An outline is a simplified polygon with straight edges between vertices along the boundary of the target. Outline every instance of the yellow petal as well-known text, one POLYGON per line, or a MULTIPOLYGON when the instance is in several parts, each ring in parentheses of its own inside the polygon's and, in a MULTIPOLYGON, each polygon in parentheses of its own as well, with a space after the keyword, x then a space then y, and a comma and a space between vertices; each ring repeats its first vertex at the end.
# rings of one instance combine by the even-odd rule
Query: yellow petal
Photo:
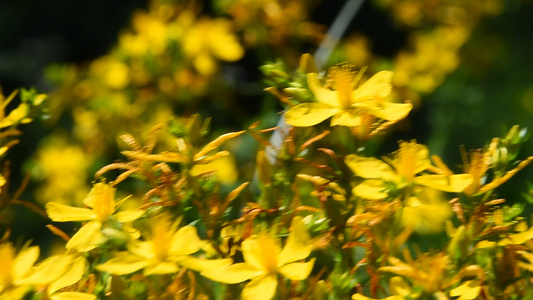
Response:
POLYGON ((121 153, 131 159, 136 159, 145 161, 162 162, 180 163, 185 161, 185 157, 178 153, 165 151, 158 154, 149 154, 144 152, 138 151, 122 151, 121 153))
POLYGON ((460 299, 468 300, 475 299, 478 297, 481 290, 481 287, 478 280, 470 280, 465 282, 461 285, 459 287, 455 288, 450 291, 450 296, 453 297, 460 296, 459 300, 460 299))
POLYGON ((303 53, 305 54, 302 54, 299 62, 298 69, 300 71, 303 73, 313 72, 314 73, 318 72, 318 70, 314 62, 314 59, 312 55, 308 53, 303 53))
POLYGON ((339 112, 334 115, 333 116, 331 120, 330 126, 337 126, 356 127, 361 125, 361 119, 360 115, 357 110, 353 109, 348 109, 350 110, 343 110, 339 112))
POLYGON ((403 278, 399 276, 395 276, 390 279, 389 289, 390 288, 390 293, 397 295, 404 296, 408 296, 411 292, 411 288, 403 278))
POLYGON ((119 212, 115 214, 116 217, 118 221, 122 223, 129 222, 133 221, 139 218, 143 215, 145 211, 143 210, 139 210, 135 209, 137 210, 131 210, 119 212))
POLYGON ((60 277, 49 285, 48 290, 48 294, 52 294, 59 290, 63 288, 74 284, 80 280, 83 276, 85 272, 86 264, 86 259, 83 257, 78 257, 70 266, 68 270, 60 277))
POLYGON ((391 166, 379 159, 370 157, 370 158, 358 156, 353 154, 351 154, 345 157, 345 162, 352 171, 358 176, 369 179, 379 179, 387 181, 394 181, 397 179, 397 175, 391 166))
POLYGON ((527 231, 509 235, 505 238, 499 241, 498 244, 499 246, 510 245, 516 245, 523 244, 528 241, 532 239, 533 239, 533 228, 527 231))
POLYGON ((236 36, 232 34, 231 22, 227 20, 221 19, 217 19, 212 21, 212 23, 208 32, 208 42, 210 49, 214 56, 222 60, 227 61, 235 61, 241 58, 244 54, 244 50, 237 40, 236 36))
POLYGON ((144 270, 143 274, 147 276, 147 275, 160 274, 169 274, 176 273, 179 271, 179 267, 174 263, 168 262, 161 262, 154 264, 150 264, 145 267, 144 270))
POLYGON ((55 295, 51 296, 51 300, 95 300, 97 299, 96 295, 84 293, 76 292, 62 292, 64 293, 59 293, 55 295))
POLYGON ((277 280, 276 275, 267 275, 267 276, 255 278, 252 281, 245 285, 241 295, 243 300, 269 300, 273 298, 275 294, 277 287, 277 280))
POLYGON ((232 132, 224 134, 218 137, 214 140, 210 142, 194 155, 193 159, 196 161, 207 155, 210 151, 214 150, 224 143, 224 142, 228 140, 236 137, 244 133, 246 131, 240 131, 236 132, 232 132))
POLYGON ((113 274, 119 275, 123 275, 130 274, 139 270, 147 266, 148 265, 148 261, 137 256, 130 254, 126 252, 116 252, 115 257, 102 264, 96 266, 96 269, 102 272, 107 272, 113 274))
POLYGON ((23 278, 33 266, 39 256, 40 251, 38 246, 32 246, 21 251, 15 258, 12 271, 13 275, 13 280, 16 281, 23 278))
POLYGON ((299 260, 305 259, 310 255, 312 248, 310 241, 310 236, 302 220, 302 218, 297 216, 292 219, 290 230, 291 230, 285 246, 279 255, 278 264, 278 268, 286 264, 299 260))
POLYGON ((22 285, 24 286, 18 286, 12 287, 6 290, 2 290, 3 287, 0 286, 0 295, 1 299, 17 300, 21 300, 26 299, 27 295, 26 295, 30 287, 26 285, 22 285))
POLYGON ((416 184, 447 192, 454 192, 456 193, 461 192, 472 183, 472 176, 469 174, 458 174, 449 176, 445 175, 425 175, 417 177, 414 180, 416 184))
POLYGON ((303 103, 293 107, 288 110, 284 115, 287 123, 290 125, 297 127, 307 127, 312 126, 318 124, 339 112, 339 109, 330 105, 316 102, 311 103, 303 103))
POLYGON ((266 273, 275 271, 279 265, 278 262, 278 258, 281 250, 277 240, 266 234, 262 234, 258 236, 254 236, 243 241, 241 246, 245 262, 258 270, 262 270, 266 273))
POLYGON ((56 255, 48 258, 37 266, 34 269, 30 275, 21 281, 25 284, 30 284, 43 285, 48 284, 56 280, 67 272, 71 265, 74 259, 73 255, 56 255))
POLYGON ((231 265, 233 261, 232 259, 201 259, 196 257, 188 256, 184 256, 177 260, 178 264, 188 269, 194 270, 200 272, 206 270, 218 269, 227 267, 231 265))
POLYGON ((364 83, 351 94, 356 103, 357 102, 368 99, 373 99, 377 96, 384 98, 390 95, 392 88, 391 82, 392 78, 393 72, 389 71, 381 71, 376 74, 364 83))
POLYGON ((93 220, 97 217, 96 213, 92 210, 87 208, 82 208, 69 206, 62 204, 54 202, 47 202, 45 206, 46 211, 51 220, 56 222, 79 221, 84 221, 93 220))
POLYGON ((401 264, 403 265, 394 266, 390 266, 380 267, 378 270, 382 272, 388 272, 407 277, 411 277, 416 276, 416 271, 411 267, 407 265, 401 264))
POLYGON ((90 221, 82 227, 79 230, 67 243, 65 247, 67 249, 76 249, 81 252, 89 251, 97 247, 97 246, 102 240, 103 236, 100 230, 101 228, 101 223, 97 221, 90 221))
POLYGON ((369 111, 369 113, 379 118, 390 121, 395 121, 403 119, 407 116, 412 109, 412 104, 408 103, 401 103, 379 102, 366 102, 354 105, 354 107, 364 108, 369 111))
POLYGON ((382 180, 376 179, 368 179, 363 182, 352 189, 353 194, 364 199, 377 200, 385 199, 388 195, 386 192, 387 188, 386 184, 382 180))
POLYGON ((476 244, 475 248, 480 249, 487 248, 491 248, 495 246, 496 246, 496 242, 483 240, 476 244))
POLYGON ((150 260, 154 259, 155 255, 154 248, 154 242, 152 241, 132 241, 128 246, 128 250, 133 254, 140 257, 150 260))
POLYGON ((317 73, 307 73, 307 79, 308 85, 318 102, 328 105, 332 107, 336 107, 340 106, 338 98, 338 92, 323 87, 319 82, 317 73))
POLYGON ((199 73, 203 75, 208 76, 212 74, 216 71, 217 66, 216 62, 207 51, 203 50, 202 50, 195 55, 192 61, 193 64, 195 68, 198 72, 199 73))
POLYGON ((12 110, 7 117, 3 118, 0 122, 0 128, 2 128, 10 126, 14 124, 20 123, 29 113, 30 108, 28 104, 26 103, 20 103, 18 107, 12 110))
POLYGON ((205 245, 205 241, 202 241, 198 236, 196 228, 193 226, 185 226, 181 228, 172 236, 169 253, 172 255, 187 255, 192 254, 198 251, 205 245))
POLYGON ((87 196, 84 198, 83 203, 87 206, 91 208, 96 211, 107 211, 106 215, 111 215, 115 207, 115 191, 116 189, 109 184, 99 182, 99 183, 94 184, 87 196))
POLYGON ((255 277, 260 276, 263 272, 252 266, 246 263, 237 263, 224 268, 219 268, 204 270, 201 275, 214 281, 229 284, 236 284, 255 277))
POLYGON ((279 267, 279 271, 283 276, 292 280, 304 280, 308 277, 312 270, 315 262, 315 257, 308 262, 296 262, 285 265, 280 268, 279 267))

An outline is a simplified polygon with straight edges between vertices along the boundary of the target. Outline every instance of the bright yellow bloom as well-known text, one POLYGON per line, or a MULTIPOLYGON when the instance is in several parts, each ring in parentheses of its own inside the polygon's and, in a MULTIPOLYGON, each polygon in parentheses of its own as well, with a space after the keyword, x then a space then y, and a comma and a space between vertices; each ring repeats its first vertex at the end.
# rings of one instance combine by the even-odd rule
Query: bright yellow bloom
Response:
POLYGON ((82 256, 78 256, 70 254, 66 254, 64 255, 55 255, 48 258, 31 270, 31 273, 22 281, 27 284, 43 286, 47 286, 47 293, 53 300, 60 299, 67 299, 71 296, 78 296, 77 298, 69 298, 71 299, 96 299, 96 296, 83 293, 66 292, 57 292, 64 288, 75 284, 83 278, 87 264, 86 259, 82 256))
POLYGON ((412 108, 411 103, 391 103, 385 99, 390 95, 392 87, 391 85, 392 71, 383 71, 376 74, 368 80, 359 86, 364 70, 354 73, 349 66, 333 67, 330 72, 336 89, 332 90, 320 85, 317 72, 307 74, 308 85, 316 98, 317 102, 303 103, 291 108, 284 114, 288 124, 298 127, 306 127, 315 125, 331 117, 331 126, 338 125, 352 127, 360 126, 362 122, 361 114, 369 114, 384 120, 395 121, 405 118, 412 108))
POLYGON ((296 216, 292 221, 291 226, 291 231, 285 246, 282 251, 279 241, 264 233, 247 239, 242 242, 242 251, 245 262, 231 265, 224 268, 214 269, 208 269, 202 272, 202 275, 215 281, 230 284, 236 284, 251 279, 245 286, 242 292, 242 299, 267 300, 273 298, 276 292, 278 278, 278 273, 292 280, 304 280, 309 276, 314 264, 314 258, 307 262, 296 262, 306 258, 310 255, 312 248, 309 235, 301 218, 296 216))
POLYGON ((39 247, 35 246, 29 247, 22 250, 16 255, 15 250, 10 243, 1 243, 0 248, 0 298, 5 299, 21 299, 27 289, 23 282, 24 277, 28 274, 30 270, 39 256, 39 247))
POLYGON ((88 251, 95 248, 102 241, 103 237, 101 230, 103 224, 112 217, 121 222, 130 222, 142 216, 144 212, 143 210, 132 210, 115 213, 115 211, 125 199, 118 202, 115 201, 115 190, 111 185, 103 183, 96 183, 93 187, 83 202, 89 208, 83 208, 73 207, 54 202, 48 202, 45 206, 47 213, 51 220, 57 222, 80 221, 87 221, 69 241, 66 245, 67 250, 74 248, 81 252, 88 251))
POLYGON ((137 271, 143 269, 144 275, 159 274, 168 274, 177 273, 180 265, 195 270, 202 270, 203 268, 218 267, 231 263, 231 260, 204 260, 190 256, 203 248, 207 244, 198 237, 196 228, 193 226, 187 226, 177 229, 178 222, 171 224, 169 216, 164 215, 156 217, 152 221, 152 239, 145 241, 132 241, 128 246, 128 252, 119 252, 111 259, 103 264, 97 266, 97 269, 101 271, 119 275, 129 274, 137 271))
POLYGON ((413 141, 411 142, 401 142, 399 151, 390 159, 386 158, 387 163, 377 158, 373 158, 361 157, 353 154, 347 156, 345 162, 356 175, 366 179, 363 183, 354 188, 354 193, 361 197, 371 199, 382 199, 386 197, 387 183, 392 183, 399 189, 418 185, 435 189, 447 192, 461 192, 472 183, 472 176, 469 174, 455 174, 451 175, 431 174, 418 175, 431 167, 431 163, 429 159, 427 147, 413 141))
MULTIPOLYGON (((2 243, 0 247, 0 299, 22 299, 24 295, 31 286, 47 286, 48 295, 53 299, 66 299, 60 296, 64 293, 56 293, 63 288, 75 284, 83 277, 87 263, 84 257, 72 255, 56 255, 48 258, 36 266, 34 264, 39 256, 39 247, 35 246, 25 248, 15 256, 15 251, 10 243, 2 243)), ((85 298, 76 298, 79 299, 96 299, 96 296, 84 294, 85 298)))

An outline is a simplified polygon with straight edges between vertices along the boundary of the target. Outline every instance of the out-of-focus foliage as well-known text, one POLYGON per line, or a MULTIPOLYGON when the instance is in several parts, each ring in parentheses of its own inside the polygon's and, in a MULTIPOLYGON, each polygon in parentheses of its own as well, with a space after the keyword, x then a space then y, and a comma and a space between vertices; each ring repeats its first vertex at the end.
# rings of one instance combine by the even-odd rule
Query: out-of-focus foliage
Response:
POLYGON ((351 31, 335 50, 327 67, 315 66, 313 55, 303 53, 304 48, 316 48, 323 40, 334 39, 313 17, 316 8, 329 5, 309 0, 274 1, 220 0, 210 2, 153 0, 146 9, 133 13, 130 25, 118 34, 116 45, 107 53, 84 64, 53 64, 44 72, 54 89, 46 96, 31 90, 20 90, 20 101, 12 104, 18 93, 0 97, 0 231, 0 299, 452 299, 527 299, 533 296, 533 223, 527 206, 533 202, 531 188, 522 196, 504 200, 500 191, 533 161, 533 157, 519 152, 530 136, 527 128, 515 124, 502 135, 468 150, 463 146, 456 151, 462 165, 445 164, 449 155, 439 155, 421 139, 394 140, 395 129, 407 130, 409 119, 431 104, 431 95, 461 64, 461 50, 484 18, 503 13, 506 3, 496 0, 482 2, 378 0, 369 3, 407 37, 392 56, 372 52, 373 36, 351 31), (50 132, 28 160, 29 176, 10 189, 10 167, 4 156, 18 144, 21 126, 43 116, 50 132), (56 240, 38 245, 12 233, 30 209, 41 216, 56 240), (263 74, 267 92, 280 101, 275 105, 266 97, 258 115, 251 115, 239 106, 244 101, 256 101, 261 87, 243 78, 249 75, 246 62, 268 61, 256 66, 263 74), (37 185, 32 191, 38 204, 22 199, 31 176, 37 185), (271 127, 278 112, 288 124, 271 127))

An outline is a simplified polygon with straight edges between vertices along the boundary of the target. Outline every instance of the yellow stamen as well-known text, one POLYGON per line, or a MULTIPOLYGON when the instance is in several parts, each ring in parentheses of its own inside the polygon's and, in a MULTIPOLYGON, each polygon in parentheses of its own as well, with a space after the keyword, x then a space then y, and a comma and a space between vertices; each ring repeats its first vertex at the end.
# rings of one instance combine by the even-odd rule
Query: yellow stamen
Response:
POLYGON ((115 207, 115 189, 109 185, 104 183, 97 183, 91 191, 91 197, 93 197, 93 209, 97 216, 99 222, 104 222, 113 214, 115 207))
POLYGON ((404 179, 408 182, 412 182, 416 174, 417 163, 418 159, 418 147, 416 142, 400 142, 400 148, 397 154, 397 158, 396 162, 397 164, 396 169, 399 174, 403 176, 404 179))
POLYGON ((338 67, 334 69, 334 73, 335 83, 338 95, 338 99, 340 106, 344 109, 349 109, 352 104, 352 95, 353 77, 354 79, 353 73, 348 66, 341 66, 343 67, 338 67))
POLYGON ((172 230, 172 225, 170 221, 168 216, 164 215, 154 219, 152 227, 152 233, 153 249, 156 256, 160 261, 165 261, 168 256, 168 250, 170 247, 170 242, 173 234, 172 230))

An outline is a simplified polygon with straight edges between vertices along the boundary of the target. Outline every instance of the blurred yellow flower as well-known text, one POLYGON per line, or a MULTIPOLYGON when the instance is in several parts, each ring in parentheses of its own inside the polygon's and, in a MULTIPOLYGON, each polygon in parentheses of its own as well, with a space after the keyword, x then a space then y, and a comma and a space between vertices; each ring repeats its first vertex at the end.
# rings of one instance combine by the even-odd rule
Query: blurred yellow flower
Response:
POLYGON ((338 125, 352 127, 360 126, 362 122, 361 113, 368 113, 384 120, 395 121, 406 117, 412 108, 411 103, 392 103, 385 100, 391 93, 391 85, 392 71, 383 71, 376 74, 364 83, 360 84, 364 72, 364 68, 355 74, 352 70, 352 66, 346 66, 334 67, 330 70, 335 86, 335 91, 323 86, 319 82, 317 73, 307 73, 307 82, 318 102, 302 103, 289 109, 285 114, 287 124, 298 127, 306 127, 315 125, 331 117, 331 126, 338 125))
POLYGON ((117 252, 113 258, 104 263, 97 266, 97 269, 101 271, 119 275, 129 274, 142 269, 144 275, 177 273, 180 266, 200 271, 204 268, 219 267, 230 264, 231 260, 224 259, 216 260, 205 260, 191 256, 193 254, 199 251, 205 246, 206 242, 199 239, 195 226, 185 226, 179 229, 177 227, 179 221, 171 223, 170 216, 165 215, 161 215, 152 219, 152 236, 150 240, 142 241, 132 241, 128 246, 128 252, 117 252))
POLYGON ((401 215, 402 224, 407 228, 412 229, 421 234, 431 234, 441 232, 444 228, 445 223, 452 215, 452 209, 450 205, 443 196, 440 191, 434 189, 419 187, 416 192, 416 197, 412 197, 408 198, 402 210, 401 215))
POLYGON ((427 187, 447 192, 461 192, 472 183, 472 176, 469 174, 455 174, 451 175, 431 174, 424 174, 416 176, 431 167, 427 146, 411 142, 400 142, 400 149, 390 158, 385 158, 386 162, 376 158, 361 157, 353 154, 347 156, 345 161, 348 166, 356 175, 366 179, 354 189, 354 193, 361 197, 371 199, 382 199, 388 196, 386 192, 388 188, 387 183, 391 183, 395 185, 397 189, 410 188, 414 186, 420 186, 427 187))
POLYGON ((264 233, 249 238, 242 242, 242 251, 245 263, 238 263, 222 268, 204 270, 201 274, 206 277, 215 281, 230 284, 236 284, 251 279, 251 281, 245 285, 241 295, 242 299, 267 300, 272 299, 276 293, 278 278, 277 280, 278 273, 292 280, 303 280, 308 277, 313 267, 315 259, 314 258, 307 262, 297 262, 306 258, 310 255, 312 248, 309 235, 301 218, 296 216, 292 221, 291 226, 291 231, 285 246, 282 250, 279 241, 264 233))
POLYGON ((126 198, 117 203, 115 200, 115 190, 111 185, 103 183, 96 183, 84 200, 84 204, 89 208, 82 208, 69 206, 55 202, 49 202, 45 204, 46 211, 51 220, 57 222, 80 221, 89 221, 81 227, 67 243, 65 248, 70 249, 74 248, 81 252, 88 251, 96 247, 102 241, 103 237, 101 230, 102 226, 109 218, 114 217, 120 222, 130 222, 140 217, 144 214, 144 210, 132 210, 115 213, 115 211, 122 203, 126 198))
POLYGON ((204 19, 199 20, 190 28, 186 31, 183 41, 183 50, 186 56, 192 59, 192 64, 199 73, 203 75, 211 75, 216 71, 217 65, 214 58, 230 62, 239 60, 244 55, 244 50, 233 33, 231 21, 219 18, 214 20, 204 19))
POLYGON ((121 62, 112 56, 108 55, 97 59, 91 65, 90 71, 93 75, 102 80, 109 88, 118 90, 123 89, 129 84, 130 80, 129 73, 129 69, 127 65, 121 62))
POLYGON ((0 298, 5 299, 22 299, 28 287, 23 284, 23 280, 28 274, 39 256, 39 247, 35 246, 25 248, 17 254, 11 243, 0 243, 0 298))
POLYGON ((64 204, 75 204, 78 199, 82 199, 87 193, 89 189, 86 183, 87 180, 86 169, 91 163, 92 157, 86 154, 80 146, 68 143, 65 137, 59 134, 54 133, 51 138, 44 143, 37 152, 37 164, 32 174, 39 179, 44 179, 44 181, 39 187, 35 193, 35 197, 43 204, 51 199, 64 204))
MULTIPOLYGON (((32 269, 30 274, 24 279, 24 283, 39 286, 47 286, 46 290, 51 299, 67 299, 73 292, 66 293, 59 291, 64 288, 75 284, 83 278, 87 264, 85 257, 72 254, 65 254, 59 255, 50 256, 41 263, 32 269)), ((79 297, 75 299, 96 299, 96 296, 83 293, 74 293, 79 297)))

